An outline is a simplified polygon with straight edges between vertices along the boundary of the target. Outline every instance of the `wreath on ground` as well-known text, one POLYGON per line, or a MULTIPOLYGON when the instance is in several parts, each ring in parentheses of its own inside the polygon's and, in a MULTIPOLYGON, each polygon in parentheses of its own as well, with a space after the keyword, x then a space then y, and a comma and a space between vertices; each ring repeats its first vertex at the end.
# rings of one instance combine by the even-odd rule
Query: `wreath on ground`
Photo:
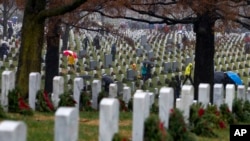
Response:
POLYGON ((83 111, 93 111, 94 110, 91 106, 91 96, 88 92, 84 91, 82 91, 80 97, 80 110, 83 111))
POLYGON ((58 107, 66 106, 69 107, 74 107, 76 103, 76 102, 73 97, 73 93, 69 92, 65 92, 59 96, 60 100, 58 104, 58 107))
POLYGON ((247 100, 243 101, 245 100, 239 99, 235 99, 233 102, 233 112, 237 121, 239 122, 243 122, 248 123, 250 122, 250 102, 247 100))
POLYGON ((197 135, 207 137, 216 137, 218 136, 214 131, 215 128, 226 128, 226 125, 224 119, 223 121, 220 113, 217 107, 215 106, 208 105, 206 109, 204 107, 201 103, 194 103, 196 104, 192 104, 190 110, 190 114, 189 123, 191 132, 195 133, 197 135))
POLYGON ((11 112, 15 113, 19 113, 23 115, 32 115, 34 114, 33 111, 27 103, 21 96, 22 95, 19 89, 18 88, 14 88, 14 89, 9 91, 8 96, 8 111, 11 112))
POLYGON ((55 111, 54 107, 52 103, 52 101, 49 95, 51 95, 45 91, 39 90, 37 93, 36 100, 37 98, 36 103, 36 110, 40 112, 53 112, 55 111))

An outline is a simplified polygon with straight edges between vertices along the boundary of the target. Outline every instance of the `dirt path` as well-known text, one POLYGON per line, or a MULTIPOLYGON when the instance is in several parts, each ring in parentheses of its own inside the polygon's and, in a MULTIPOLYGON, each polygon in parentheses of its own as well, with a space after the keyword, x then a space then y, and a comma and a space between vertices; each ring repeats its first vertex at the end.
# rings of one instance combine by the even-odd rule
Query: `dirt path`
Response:
MULTIPOLYGON (((99 120, 95 119, 91 119, 81 118, 79 120, 80 123, 93 126, 98 126, 99 124, 99 120)), ((53 116, 43 115, 39 114, 35 114, 34 117, 35 120, 41 121, 54 120, 55 117, 53 116)), ((132 122, 131 120, 121 120, 123 121, 119 121, 119 125, 122 126, 129 126, 133 123, 132 122)))

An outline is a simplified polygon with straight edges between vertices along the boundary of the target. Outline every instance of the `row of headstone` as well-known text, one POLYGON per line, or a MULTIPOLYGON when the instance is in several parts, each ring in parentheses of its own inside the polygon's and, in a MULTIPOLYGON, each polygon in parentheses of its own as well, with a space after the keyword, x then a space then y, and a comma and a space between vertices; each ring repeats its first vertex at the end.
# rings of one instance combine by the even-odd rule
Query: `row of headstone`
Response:
MULTIPOLYGON (((56 111, 55 116, 54 135, 54 141, 77 141, 78 139, 78 135, 79 117, 79 113, 77 109, 73 107, 61 107, 56 111)), ((27 139, 27 124, 22 121, 5 120, 0 123, 0 140, 3 141, 26 141, 27 139)))
MULTIPOLYGON (((15 72, 13 71, 4 71, 2 74, 2 78, 1 100, 1 104, 4 108, 5 111, 8 111, 8 93, 15 88, 15 72)), ((34 111, 35 109, 35 105, 37 92, 40 90, 41 82, 41 74, 36 72, 32 72, 29 76, 29 99, 28 101, 30 106, 34 111)), ((51 98, 54 106, 57 107, 60 100, 60 98, 59 100, 60 95, 64 93, 64 78, 61 76, 55 76, 53 79, 53 93, 51 98)), ((79 102, 81 90, 82 90, 84 85, 83 83, 83 79, 78 77, 74 79, 74 86, 73 95, 76 102, 79 103, 79 102)), ((76 107, 78 107, 78 103, 77 105, 76 103, 76 107)))
MULTIPOLYGON (((110 97, 102 99, 100 103, 99 126, 99 130, 98 141, 111 141, 114 134, 119 132, 119 103, 118 99, 110 97)), ((56 141, 74 141, 78 140, 79 112, 75 107, 60 107, 55 114, 54 139, 56 141)), ((132 131, 132 141, 142 141, 144 132, 144 122, 150 113, 150 108, 155 97, 147 91, 137 90, 133 96, 133 108, 132 131)), ((27 127, 25 123, 21 121, 2 121, 0 125, 0 141, 26 141, 27 133, 27 127)), ((171 110, 174 106, 174 93, 173 88, 167 87, 162 87, 159 92, 159 115, 161 122, 163 122, 166 129, 169 125, 169 117, 171 110)), ((192 85, 184 85, 182 88, 181 98, 176 99, 176 108, 180 109, 183 113, 186 122, 188 122, 190 107, 193 103, 197 103, 194 100, 194 89, 192 85)), ((198 102, 200 102, 204 105, 207 106, 209 103, 208 99, 209 95, 210 87, 208 84, 199 84, 199 97, 198 102)), ((225 103, 229 105, 229 109, 232 110, 232 103, 234 98, 235 86, 231 84, 226 86, 225 103)), ((223 101, 223 93, 220 91, 223 90, 223 86, 217 84, 213 86, 221 93, 216 93, 216 95, 221 95, 217 98, 221 99, 222 105, 223 101)), ((237 96, 241 97, 241 96, 245 97, 245 93, 241 90, 242 86, 238 91, 237 96)))
MULTIPOLYGON (((99 68, 97 67, 101 65, 98 65, 98 58, 96 62, 95 60, 93 63, 89 63, 91 64, 90 67, 91 71, 92 70, 96 68, 99 68)), ((171 72, 174 72, 176 69, 172 67, 168 68, 170 67, 165 67, 167 68, 163 70, 166 70, 163 72, 168 72, 166 71, 171 70, 171 72)), ((147 38, 146 36, 146 38, 145 37, 141 37, 145 39, 140 39, 145 41, 142 41, 145 43, 142 43, 147 45, 147 40, 146 42, 147 38)), ((171 39, 175 38, 172 34, 171 36, 173 37, 169 38, 171 37, 165 39, 168 40, 166 39, 171 39)), ((105 65, 109 63, 105 63, 104 62, 104 67, 110 66, 109 65, 105 65)), ((143 53, 144 52, 143 49, 139 49, 143 51, 140 51, 143 53)), ((153 53, 157 55, 159 53, 153 53)), ((185 62, 190 62, 191 61, 187 61, 185 62)), ((152 48, 154 48, 153 46, 152 48)), ((105 60, 103 61, 105 62, 105 60)), ((184 63, 186 64, 188 63, 184 63)), ((150 36, 151 38, 151 35, 150 36)), ((108 43, 107 44, 108 46, 108 43)))

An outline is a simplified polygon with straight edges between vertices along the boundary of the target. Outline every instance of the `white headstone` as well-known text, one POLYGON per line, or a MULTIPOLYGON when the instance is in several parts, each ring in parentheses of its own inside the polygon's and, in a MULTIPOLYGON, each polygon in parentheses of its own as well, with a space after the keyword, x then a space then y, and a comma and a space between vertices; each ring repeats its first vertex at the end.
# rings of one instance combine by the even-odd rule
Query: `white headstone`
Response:
POLYGON ((99 141, 111 141, 115 133, 118 133, 119 127, 119 103, 117 99, 113 98, 103 98, 100 103, 99 126, 99 141))
POLYGON ((201 83, 199 84, 198 97, 198 101, 202 103, 204 106, 206 108, 210 101, 210 86, 209 84, 201 83))
POLYGON ((74 99, 76 102, 75 106, 76 106, 77 109, 79 109, 80 99, 80 95, 83 88, 84 83, 82 78, 75 78, 74 81, 74 86, 73 93, 74 99))
POLYGON ((182 88, 181 101, 182 101, 181 105, 181 109, 179 109, 185 113, 183 113, 184 115, 185 120, 187 123, 189 118, 190 112, 190 107, 193 103, 194 97, 194 89, 192 85, 184 85, 182 88))
POLYGON ((26 141, 27 137, 27 127, 25 123, 21 121, 13 121, 5 120, 0 123, 0 141, 26 141))
POLYGON ((52 99, 54 107, 58 107, 58 102, 59 104, 60 98, 59 100, 60 95, 64 93, 64 78, 61 76, 55 76, 53 79, 53 92, 52 99))
POLYGON ((219 108, 224 102, 224 88, 223 84, 214 84, 214 90, 213 88, 214 93, 213 98, 213 104, 217 106, 219 108))
POLYGON ((159 97, 159 115, 161 122, 165 123, 164 124, 164 127, 168 129, 169 121, 170 110, 173 109, 174 105, 174 93, 173 88, 163 87, 162 89, 161 87, 159 94, 160 94, 159 97))
POLYGON ((154 92, 157 96, 158 92, 158 88, 155 88, 155 92, 154 92))
POLYGON ((135 90, 135 82, 131 82, 131 91, 134 92, 135 90))
POLYGON ((132 135, 132 141, 143 141, 144 126, 144 122, 145 120, 149 115, 149 100, 147 94, 148 93, 142 92, 137 92, 134 94, 133 101, 133 112, 132 135))
POLYGON ((235 85, 233 84, 228 84, 227 83, 226 88, 225 103, 227 104, 230 111, 232 111, 233 101, 235 97, 235 85))
POLYGON ((246 98, 245 86, 243 85, 238 85, 237 90, 237 99, 240 99, 245 100, 246 98))
POLYGON ((177 98, 176 101, 176 108, 181 109, 182 109, 182 107, 181 98, 177 98))
POLYGON ((117 94, 118 88, 116 83, 111 83, 109 86, 109 97, 113 98, 117 97, 117 94))
POLYGON ((104 74, 105 74, 105 69, 101 69, 101 73, 104 74))
POLYGON ((121 74, 121 82, 122 82, 124 78, 124 74, 121 74))
POLYGON ((92 106, 94 109, 98 109, 98 98, 99 94, 101 91, 101 81, 99 80, 93 80, 92 85, 92 106))
POLYGON ((153 104, 154 104, 155 100, 155 94, 152 92, 148 92, 150 103, 149 102, 150 105, 150 109, 153 104))
POLYGON ((14 89, 15 87, 15 73, 12 71, 4 71, 2 74, 1 92, 1 104, 5 111, 8 111, 8 95, 9 91, 14 89))
POLYGON ((32 72, 31 74, 30 72, 29 79, 29 105, 34 111, 35 109, 35 105, 37 92, 41 89, 41 77, 40 73, 36 72, 32 72))
POLYGON ((128 104, 129 100, 130 102, 131 96, 131 91, 130 87, 124 87, 123 90, 123 99, 126 104, 128 104))
POLYGON ((247 90, 246 97, 246 101, 247 99, 250 103, 250 87, 248 87, 247 90))
POLYGON ((76 141, 78 140, 78 136, 79 114, 78 109, 77 109, 74 107, 61 107, 56 111, 55 115, 55 119, 54 136, 54 141, 76 141))

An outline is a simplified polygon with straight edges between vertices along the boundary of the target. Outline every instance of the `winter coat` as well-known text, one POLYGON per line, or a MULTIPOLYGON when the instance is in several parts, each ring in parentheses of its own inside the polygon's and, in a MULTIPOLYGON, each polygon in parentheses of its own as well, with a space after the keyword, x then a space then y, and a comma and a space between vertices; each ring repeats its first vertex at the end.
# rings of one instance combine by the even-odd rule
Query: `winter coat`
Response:
POLYGON ((68 58, 68 65, 74 65, 75 63, 75 57, 74 59, 73 55, 69 55, 68 58))
POLYGON ((141 74, 144 75, 147 73, 147 69, 146 66, 142 66, 141 69, 141 74))
POLYGON ((193 67, 192 64, 193 63, 189 63, 185 70, 185 74, 186 76, 190 76, 192 72, 193 67))

